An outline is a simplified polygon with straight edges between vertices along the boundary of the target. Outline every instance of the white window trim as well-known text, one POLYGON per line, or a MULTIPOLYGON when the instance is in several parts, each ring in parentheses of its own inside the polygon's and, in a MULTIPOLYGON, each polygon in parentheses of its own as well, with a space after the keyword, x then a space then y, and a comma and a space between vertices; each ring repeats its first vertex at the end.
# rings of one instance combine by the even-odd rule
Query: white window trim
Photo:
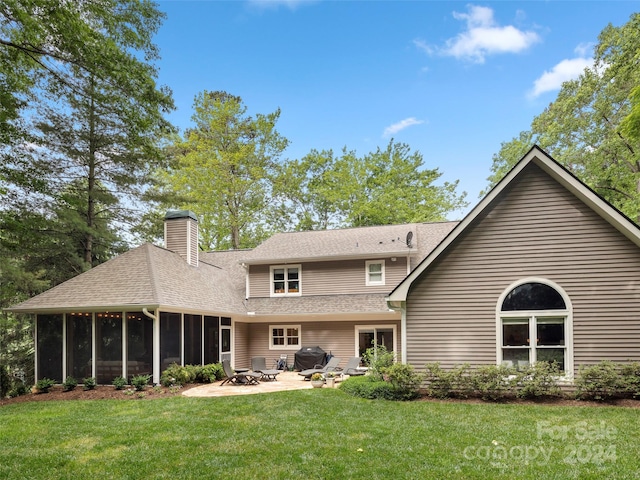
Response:
MULTIPOLYGON (((496 351, 497 365, 502 364, 502 356, 503 334, 502 323, 503 319, 525 319, 529 321, 530 330, 534 328, 537 320, 552 317, 558 318, 562 316, 565 320, 565 349, 566 353, 565 364, 565 373, 560 377, 560 381, 572 382, 574 375, 573 332, 573 309, 571 301, 565 290, 554 282, 544 278, 536 277, 528 277, 519 280, 513 283, 506 288, 500 296, 496 305, 496 351), (560 310, 508 311, 500 311, 505 298, 514 288, 527 283, 539 283, 544 284, 556 290, 562 297, 565 303, 566 309, 560 310)), ((529 348, 534 350, 535 356, 535 346, 530 345, 529 348)), ((535 338, 535 332, 529 338, 535 338)))
MULTIPOLYGON (((297 296, 302 296, 302 271, 301 264, 288 264, 286 265, 276 265, 270 266, 269 281, 269 285, 270 297, 297 296), (286 273, 288 269, 292 268, 298 268, 298 292, 287 292, 285 288, 285 292, 279 293, 274 292, 274 269, 284 269, 286 273)), ((288 279, 288 277, 285 273, 285 287, 288 279)))
POLYGON ((289 324, 287 325, 280 324, 278 325, 269 325, 268 335, 269 337, 269 350, 293 350, 298 351, 302 346, 302 330, 300 324, 294 325, 289 324), (287 339, 286 330, 289 328, 298 328, 298 345, 287 345, 287 339), (284 335, 285 341, 285 345, 273 345, 273 329, 284 329, 285 333, 284 335))
POLYGON ((373 260, 365 261, 365 282, 366 286, 376 286, 385 285, 385 260, 384 259, 380 260, 373 260), (372 264, 381 264, 381 281, 370 281, 370 275, 369 266, 372 264))
POLYGON ((395 356, 397 362, 398 352, 398 345, 397 324, 377 324, 375 325, 355 325, 354 329, 355 333, 354 355, 359 357, 359 335, 361 330, 370 331, 368 330, 387 329, 392 329, 393 333, 393 352, 395 356))

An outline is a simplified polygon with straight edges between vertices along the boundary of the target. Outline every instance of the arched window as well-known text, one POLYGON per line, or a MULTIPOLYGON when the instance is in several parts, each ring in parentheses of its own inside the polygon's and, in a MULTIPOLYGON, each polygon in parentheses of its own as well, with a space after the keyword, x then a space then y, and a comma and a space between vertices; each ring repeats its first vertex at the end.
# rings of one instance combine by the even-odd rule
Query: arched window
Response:
POLYGON ((569 373, 572 363, 572 341, 570 301, 567 295, 559 286, 543 279, 529 279, 514 284, 505 290, 497 305, 498 338, 498 362, 509 366, 524 367, 539 361, 557 362, 561 370, 569 373))

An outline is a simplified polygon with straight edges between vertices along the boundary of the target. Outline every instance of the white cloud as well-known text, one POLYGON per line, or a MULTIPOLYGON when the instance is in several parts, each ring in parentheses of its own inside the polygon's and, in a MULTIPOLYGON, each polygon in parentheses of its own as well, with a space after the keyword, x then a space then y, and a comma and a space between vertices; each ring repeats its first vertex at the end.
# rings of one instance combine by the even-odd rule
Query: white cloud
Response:
POLYGON ((410 117, 396 123, 386 127, 383 133, 383 137, 387 137, 395 134, 409 127, 414 125, 418 125, 424 123, 422 120, 418 120, 414 117, 410 117))
POLYGON ((567 59, 563 60, 557 64, 549 71, 545 71, 539 78, 534 81, 534 86, 529 95, 534 98, 546 92, 559 90, 564 82, 576 79, 586 68, 593 66, 593 59, 589 58, 575 58, 573 59, 567 59))
POLYGON ((435 50, 444 55, 472 61, 478 63, 484 63, 486 56, 494 54, 507 53, 517 53, 525 50, 534 44, 540 41, 539 35, 533 31, 523 31, 511 25, 505 26, 500 26, 495 22, 493 9, 486 7, 470 5, 467 13, 453 12, 454 18, 466 22, 466 30, 455 37, 446 41, 444 46, 436 49, 430 47, 419 41, 413 41, 416 46, 430 53, 435 50))

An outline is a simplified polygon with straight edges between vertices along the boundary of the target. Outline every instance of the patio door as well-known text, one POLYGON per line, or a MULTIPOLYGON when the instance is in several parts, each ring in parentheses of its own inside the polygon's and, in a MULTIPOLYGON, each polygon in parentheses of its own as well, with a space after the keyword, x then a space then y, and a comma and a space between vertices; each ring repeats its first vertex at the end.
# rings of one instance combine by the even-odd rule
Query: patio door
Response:
POLYGON ((390 352, 396 352, 396 340, 397 336, 396 331, 396 326, 392 325, 385 325, 383 326, 356 326, 356 355, 361 357, 368 348, 375 347, 382 345, 390 352))

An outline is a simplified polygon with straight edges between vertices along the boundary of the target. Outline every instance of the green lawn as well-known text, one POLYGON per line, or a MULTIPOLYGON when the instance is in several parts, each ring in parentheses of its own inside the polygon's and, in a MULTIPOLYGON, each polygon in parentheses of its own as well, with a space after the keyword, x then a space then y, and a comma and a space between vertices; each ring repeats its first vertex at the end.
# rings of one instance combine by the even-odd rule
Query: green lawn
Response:
POLYGON ((419 402, 400 403, 352 398, 335 389, 314 389, 297 391, 223 398, 179 398, 19 403, 0 407, 0 479, 214 478, 255 479, 429 478, 580 479, 594 478, 619 479, 640 477, 640 423, 638 417, 640 410, 616 407, 569 407, 419 402))

